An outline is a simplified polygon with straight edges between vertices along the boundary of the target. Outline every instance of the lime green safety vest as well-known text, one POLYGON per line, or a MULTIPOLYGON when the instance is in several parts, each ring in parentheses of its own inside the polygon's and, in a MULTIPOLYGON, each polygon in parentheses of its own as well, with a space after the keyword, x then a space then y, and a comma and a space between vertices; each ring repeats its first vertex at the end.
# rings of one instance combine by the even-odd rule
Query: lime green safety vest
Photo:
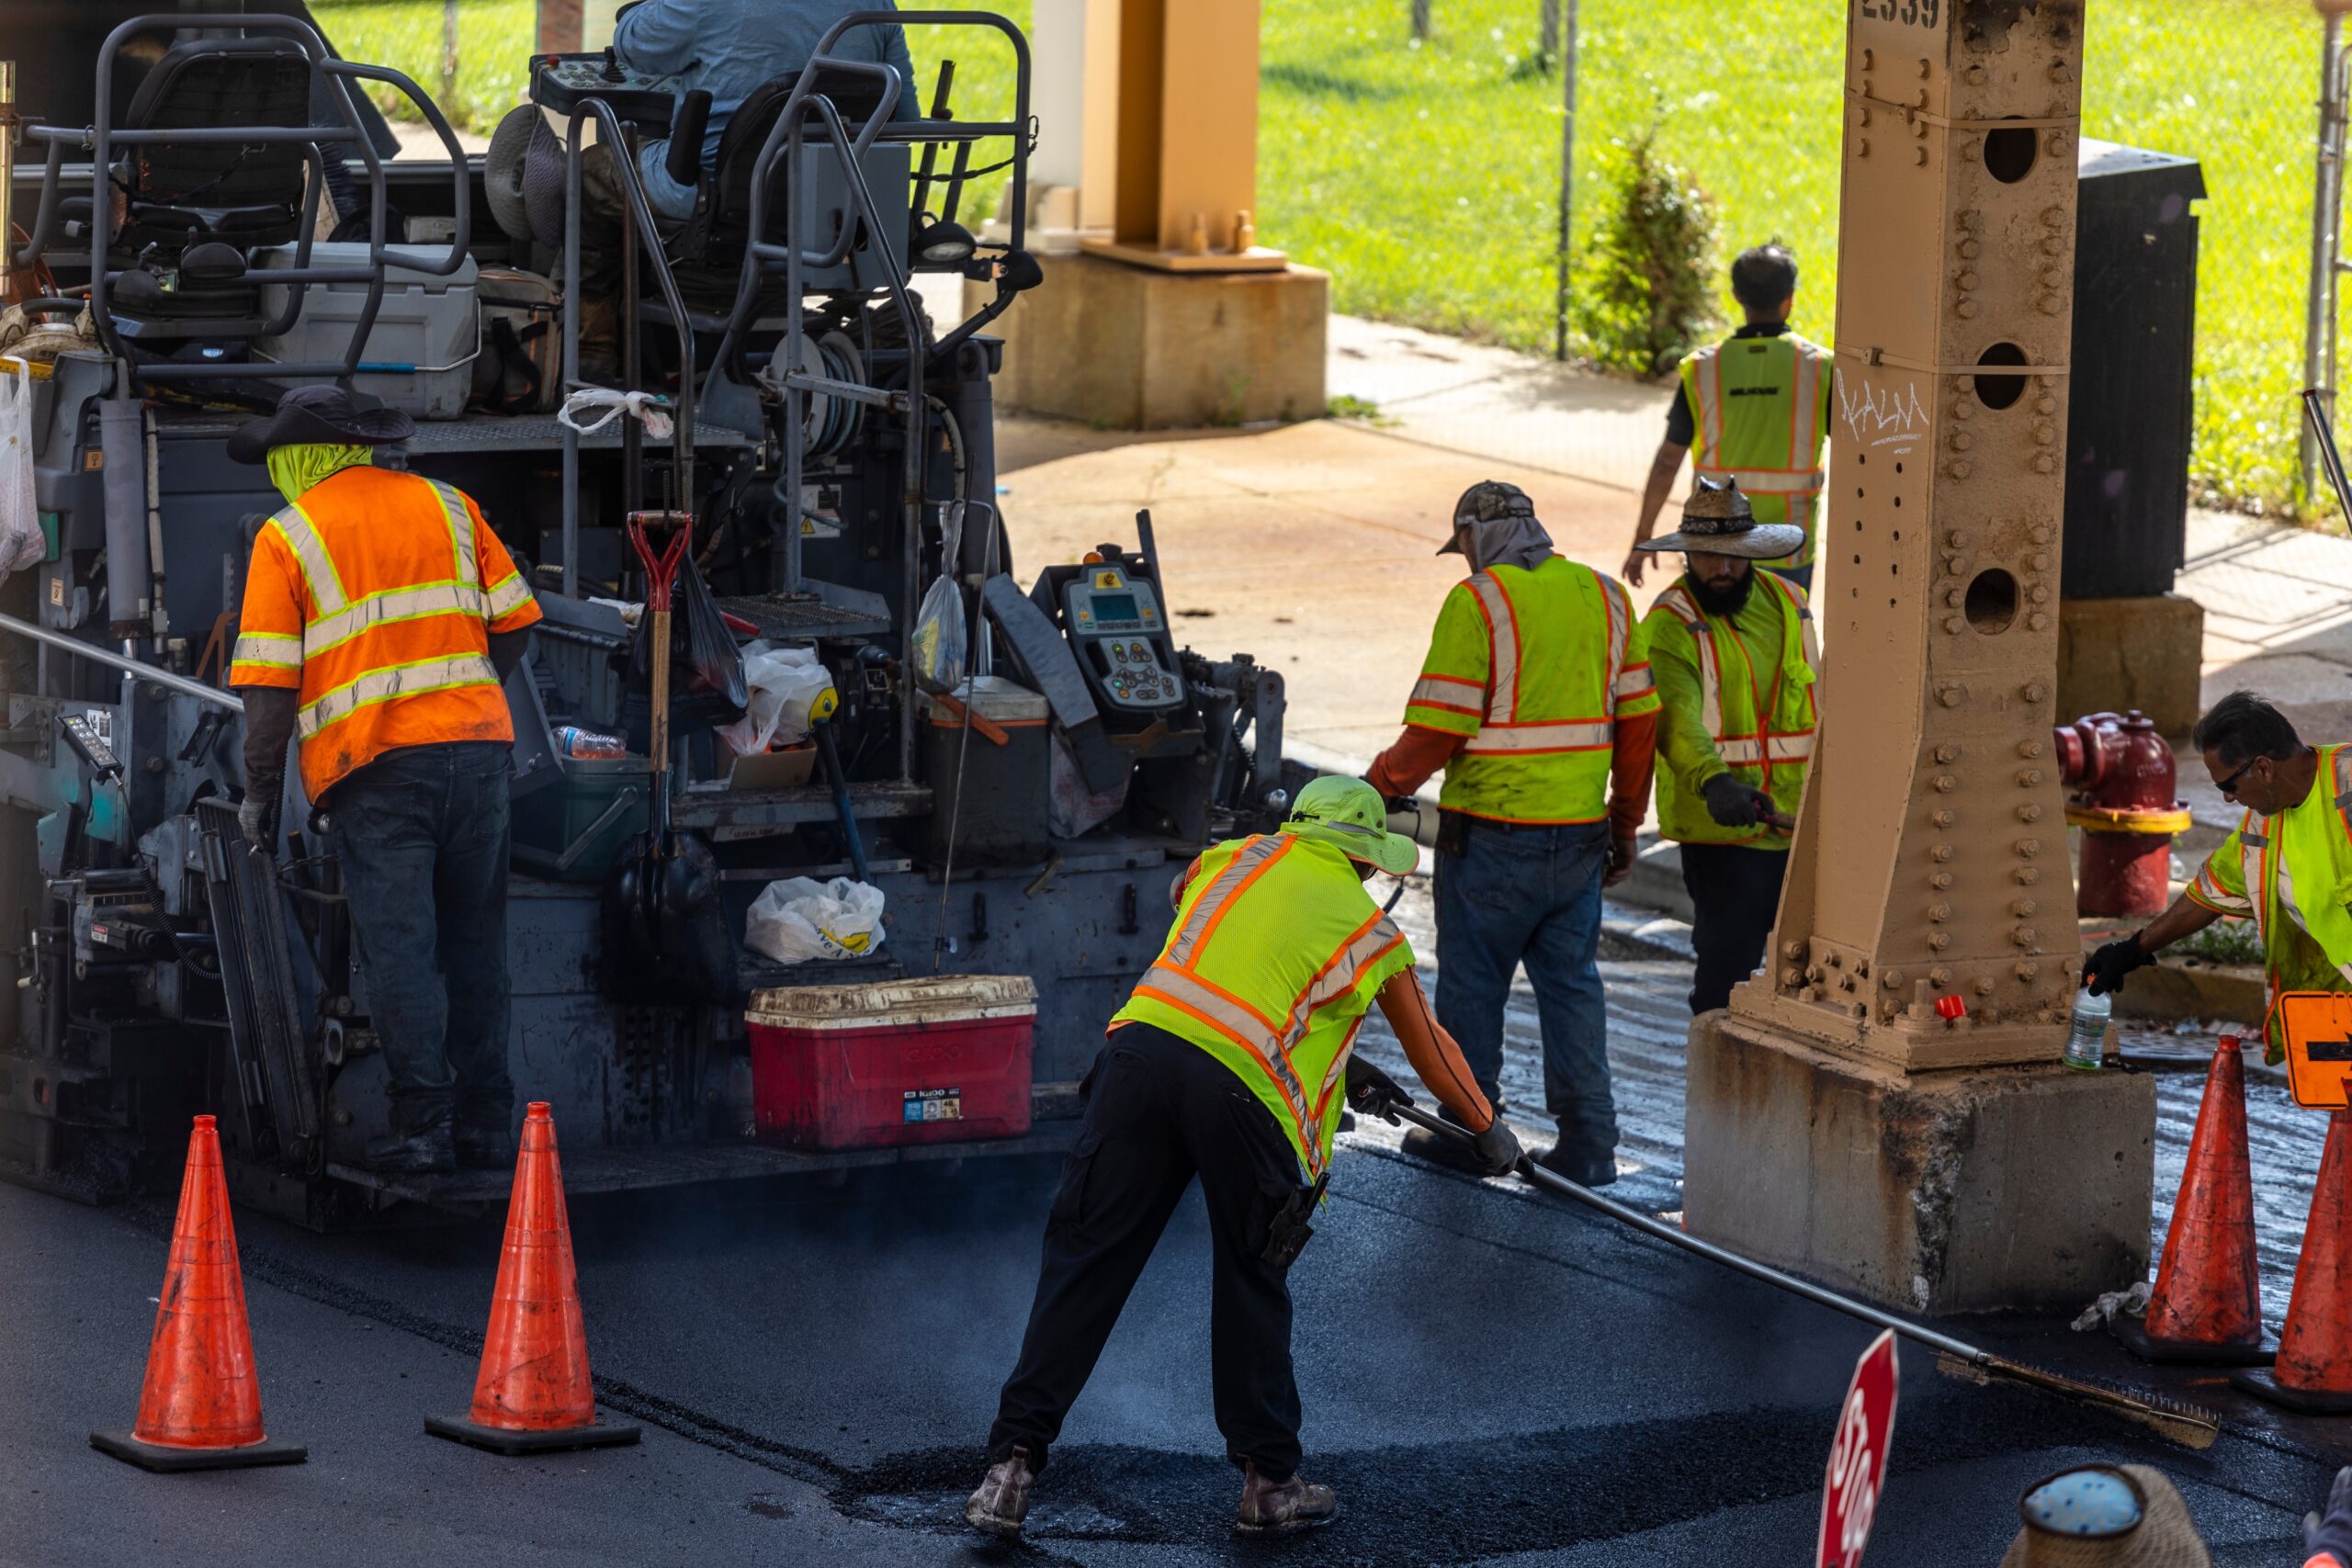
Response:
POLYGON ((1427 660, 1406 709, 1405 723, 1468 739, 1446 768, 1440 800, 1442 807, 1489 819, 1532 823, 1587 823, 1605 817, 1614 719, 1656 712, 1657 705, 1644 637, 1622 583, 1555 555, 1531 571, 1505 564, 1479 572, 1452 590, 1440 613, 1427 660))
POLYGON ((2284 1046, 2278 998, 2286 991, 2352 992, 2352 746, 2319 747, 2319 772, 2305 800, 2273 818, 2245 813, 2238 829, 2209 857, 2196 880, 2185 889, 2186 897, 2218 914, 2253 919, 2264 950, 2268 995, 2264 1032, 2270 1044, 2284 1046))
POLYGON ((1722 770, 1769 793, 1784 816, 1796 816, 1813 752, 1816 720, 1813 692, 1818 660, 1804 592, 1770 572, 1758 571, 1747 605, 1731 619, 1703 614, 1682 578, 1657 598, 1644 625, 1666 709, 1658 750, 1665 764, 1657 774, 1658 818, 1662 836, 1679 842, 1736 843, 1784 850, 1790 839, 1764 827, 1727 828, 1713 822, 1703 803, 1702 785, 1722 770))
POLYGON ((1201 1046, 1231 1069, 1270 1110, 1287 1135, 1310 1184, 1325 1171, 1345 1099, 1338 1090, 1358 1027, 1385 982, 1414 965, 1413 954, 1397 927, 1374 904, 1350 860, 1335 848, 1281 832, 1219 843, 1205 852, 1183 897, 1166 945, 1113 1022, 1147 1022, 1201 1046))
POLYGON ((1717 483, 1733 479, 1750 499, 1758 524, 1797 524, 1806 530, 1805 543, 1797 554, 1769 565, 1802 568, 1815 561, 1815 511, 1826 477, 1820 465, 1826 412, 1833 378, 1831 353, 1789 332, 1776 336, 1740 337, 1691 353, 1679 368, 1696 430, 1693 461, 1696 474, 1717 483))

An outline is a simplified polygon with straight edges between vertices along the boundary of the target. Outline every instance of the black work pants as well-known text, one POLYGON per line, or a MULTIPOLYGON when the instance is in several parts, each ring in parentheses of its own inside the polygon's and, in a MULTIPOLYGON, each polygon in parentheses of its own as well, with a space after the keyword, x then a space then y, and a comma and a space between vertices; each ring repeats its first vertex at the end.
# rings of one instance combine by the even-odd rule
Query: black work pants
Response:
POLYGON ((1004 1386, 988 1448, 993 1464, 1022 1444, 1038 1472, 1175 1207, 1196 1174, 1206 1201, 1213 1249, 1211 1348, 1215 1414, 1234 1463, 1249 1459, 1268 1479, 1287 1480, 1298 1468, 1300 1409, 1291 1358, 1292 1306, 1285 1270, 1262 1259, 1272 1223, 1300 1185, 1297 1162, 1276 1119, 1231 1070, 1196 1045, 1150 1025, 1131 1022, 1114 1032, 1087 1078, 1084 1117, 1046 1221, 1041 1275, 1016 1369, 1004 1386))
POLYGON ((395 749, 356 770, 326 793, 330 843, 341 868, 361 987, 389 1067, 391 1126, 404 1134, 448 1123, 509 1130, 514 1094, 507 1059, 510 1005, 505 923, 512 768, 509 743, 476 741, 395 749))
POLYGON ((1694 1015, 1726 1007, 1732 987, 1752 975, 1762 961, 1777 910, 1789 852, 1735 845, 1683 842, 1679 847, 1683 879, 1693 906, 1692 938, 1696 962, 1690 1004, 1694 1015))

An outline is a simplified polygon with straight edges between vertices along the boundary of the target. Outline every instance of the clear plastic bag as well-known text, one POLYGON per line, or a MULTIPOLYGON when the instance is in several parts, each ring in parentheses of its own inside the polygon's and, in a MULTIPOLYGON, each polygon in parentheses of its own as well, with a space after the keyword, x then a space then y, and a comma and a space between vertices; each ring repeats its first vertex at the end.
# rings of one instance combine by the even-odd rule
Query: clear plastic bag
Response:
POLYGON ((911 638, 912 660, 919 684, 933 691, 953 690, 964 680, 968 652, 968 632, 962 590, 957 580, 965 508, 960 502, 948 503, 943 513, 942 570, 923 595, 911 638))
POLYGON ((864 956, 883 943, 885 894, 871 885, 842 877, 821 884, 803 876, 770 882, 751 906, 746 920, 745 945, 782 964, 864 956))
POLYGON ((33 384, 29 367, 23 360, 12 356, 0 360, 0 578, 40 562, 46 555, 46 541, 40 523, 35 491, 33 440, 33 384))

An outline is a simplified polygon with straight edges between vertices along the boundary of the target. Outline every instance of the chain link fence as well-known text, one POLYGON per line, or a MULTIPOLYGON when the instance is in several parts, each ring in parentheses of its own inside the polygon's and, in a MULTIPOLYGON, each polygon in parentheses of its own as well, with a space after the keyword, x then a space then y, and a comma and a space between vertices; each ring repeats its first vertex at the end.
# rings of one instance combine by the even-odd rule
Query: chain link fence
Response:
MULTIPOLYGON (((1835 319, 1844 7, 1804 0, 1267 0, 1264 23, 1261 234, 1303 261, 1332 270, 1337 310, 1532 354, 1592 355, 1596 276, 1590 242, 1623 190, 1631 147, 1654 130, 1656 150, 1713 201, 1720 253, 1707 258, 1724 320, 1736 321, 1724 271, 1737 248, 1777 237, 1795 249, 1803 267, 1798 328, 1827 342, 1835 319), (1555 287, 1563 183, 1573 192, 1566 310, 1555 287), (1564 4, 1575 26, 1573 99, 1565 76, 1570 51, 1547 45, 1564 4), (1572 101, 1574 153, 1565 183, 1560 152, 1572 101)), ((2274 509, 2295 502, 2297 414, 2308 263, 2321 25, 2307 0, 2101 0, 2087 8, 2086 134, 2200 160, 2210 195, 2202 212, 2193 493, 2205 502, 2274 509)), ((1560 381, 1551 394, 1564 415, 1501 456, 1622 483, 1638 479, 1657 438, 1655 427, 1574 432, 1588 405, 1605 413, 1624 400, 1560 381), (1542 449, 1556 433, 1564 456, 1542 449)), ((1460 422, 1464 443, 1495 445, 1494 428, 1473 409, 1460 422)))
MULTIPOLYGON (((1826 342, 1834 331, 1844 6, 1800 0, 1263 0, 1259 235, 1332 275, 1338 311, 1464 340, 1464 367, 1509 374, 1551 418, 1512 424, 1504 457, 1619 483, 1636 483, 1656 441, 1656 397, 1638 384, 1545 376, 1532 356, 1590 357, 1595 347, 1593 235, 1623 196, 1631 150, 1643 137, 1713 203, 1719 254, 1704 258, 1724 319, 1736 319, 1723 272, 1736 249, 1777 236, 1800 255, 1799 329, 1826 342), (1569 194, 1567 291, 1559 289, 1564 190, 1569 194)), ((2211 196, 2203 208, 2193 491, 2205 502, 2269 510, 2295 504, 2297 417, 2309 251, 2320 27, 2308 0, 2099 0, 2088 8, 2085 118, 2088 135, 2199 159, 2211 196)), ((404 69, 478 135, 523 96, 534 0, 316 0, 315 10, 343 52, 404 69)), ((959 96, 971 113, 1009 90, 1010 67, 974 47, 959 37, 959 96)), ((1505 436, 1473 410, 1460 423, 1463 444, 1491 446, 1505 436)), ((928 77, 945 41, 913 29, 918 74, 928 77)), ((1379 337, 1341 321, 1334 342, 1376 356, 1379 337)), ((1028 0, 994 5, 1027 28, 1028 0)))

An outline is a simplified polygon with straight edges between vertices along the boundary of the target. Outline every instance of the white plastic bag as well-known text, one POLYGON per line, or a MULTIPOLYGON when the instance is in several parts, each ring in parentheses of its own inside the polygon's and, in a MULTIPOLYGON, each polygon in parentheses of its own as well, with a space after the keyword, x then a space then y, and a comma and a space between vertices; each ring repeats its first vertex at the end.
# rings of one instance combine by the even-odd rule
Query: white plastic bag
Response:
POLYGON ((912 659, 919 682, 933 691, 953 690, 964 681, 969 638, 962 592, 958 580, 964 506, 958 502, 947 505, 943 512, 942 571, 923 595, 911 639, 912 659))
POLYGON ((805 876, 770 882, 750 907, 745 933, 746 946, 782 963, 862 956, 876 949, 886 938, 882 919, 886 895, 871 885, 842 877, 821 884, 805 876))
POLYGON ((33 447, 33 384, 28 366, 21 359, 8 356, 0 365, 0 578, 40 562, 46 554, 46 543, 40 522, 36 499, 33 447))
POLYGON ((764 641, 754 641, 743 649, 744 671, 751 696, 744 717, 716 731, 740 757, 759 754, 778 742, 795 745, 809 734, 811 707, 832 685, 832 677, 809 648, 778 648, 764 641))

